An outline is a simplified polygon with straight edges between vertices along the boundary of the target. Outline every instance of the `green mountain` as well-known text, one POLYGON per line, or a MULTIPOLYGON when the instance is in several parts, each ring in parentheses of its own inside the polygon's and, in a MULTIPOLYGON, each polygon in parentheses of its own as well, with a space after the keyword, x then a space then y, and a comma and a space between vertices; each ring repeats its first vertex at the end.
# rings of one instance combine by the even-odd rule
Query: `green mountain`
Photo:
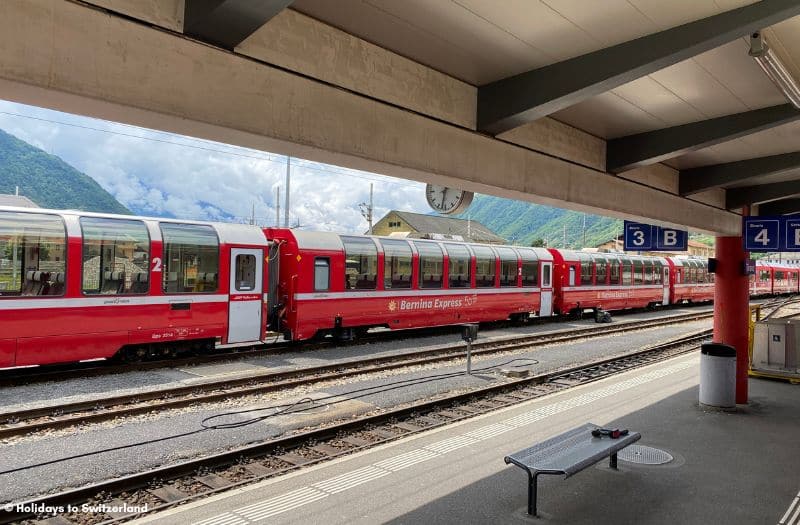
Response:
MULTIPOLYGON (((566 231, 566 245, 570 248, 580 248, 584 246, 584 217, 583 213, 497 197, 477 194, 467 214, 462 214, 460 218, 470 218, 482 223, 513 244, 529 245, 536 239, 546 240, 549 247, 564 247, 564 240, 566 231)), ((593 247, 610 240, 622 233, 623 220, 589 214, 585 214, 585 230, 586 246, 593 247)))
MULTIPOLYGON (((464 220, 468 217, 483 224, 513 244, 530 246, 536 240, 546 241, 548 247, 563 248, 566 233, 566 248, 579 249, 583 247, 595 247, 606 242, 623 233, 623 220, 589 214, 582 213, 568 210, 486 195, 476 195, 474 200, 467 213, 460 215, 464 220), (585 225, 585 244, 584 241, 584 223, 585 225)), ((698 234, 690 234, 690 239, 710 245, 714 244, 713 236, 698 234)))
POLYGON ((132 213, 91 178, 77 170, 56 156, 50 154, 0 130, 0 193, 13 194, 18 185, 21 194, 29 198, 41 207, 57 209, 74 209, 97 212, 128 214, 132 213))

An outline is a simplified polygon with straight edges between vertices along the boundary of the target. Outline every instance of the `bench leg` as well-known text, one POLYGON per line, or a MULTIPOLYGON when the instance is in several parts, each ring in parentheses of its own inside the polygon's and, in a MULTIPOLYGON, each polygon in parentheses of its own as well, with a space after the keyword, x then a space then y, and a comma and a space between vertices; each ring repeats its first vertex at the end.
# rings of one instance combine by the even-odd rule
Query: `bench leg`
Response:
POLYGON ((528 496, 528 514, 537 517, 537 486, 538 474, 532 474, 528 472, 529 479, 528 496))
POLYGON ((613 469, 617 470, 618 468, 617 459, 617 453, 613 453, 610 457, 610 468, 613 469))

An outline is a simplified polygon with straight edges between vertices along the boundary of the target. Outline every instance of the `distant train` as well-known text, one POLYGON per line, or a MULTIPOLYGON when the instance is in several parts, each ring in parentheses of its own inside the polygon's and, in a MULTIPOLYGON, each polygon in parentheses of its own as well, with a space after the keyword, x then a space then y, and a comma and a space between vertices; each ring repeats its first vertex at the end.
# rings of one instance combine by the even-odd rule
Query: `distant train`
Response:
MULTIPOLYGON (((330 334, 347 340, 373 327, 400 329, 578 313, 588 309, 616 310, 712 300, 714 283, 704 260, 684 257, 655 257, 477 244, 461 242, 345 235, 253 226, 34 209, 0 207, 0 368, 116 357, 127 361, 211 349, 217 344, 246 343, 264 340, 269 332, 282 333, 287 340, 303 340, 330 334)), ((750 281, 754 296, 798 292, 798 267, 762 264, 750 281)))

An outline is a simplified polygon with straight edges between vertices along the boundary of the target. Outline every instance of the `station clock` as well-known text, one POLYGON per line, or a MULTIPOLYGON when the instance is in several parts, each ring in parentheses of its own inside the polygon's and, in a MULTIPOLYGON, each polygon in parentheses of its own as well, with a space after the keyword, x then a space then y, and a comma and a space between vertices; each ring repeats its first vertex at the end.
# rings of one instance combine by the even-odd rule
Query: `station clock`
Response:
POLYGON ((427 184, 426 189, 426 198, 429 205, 433 210, 439 213, 448 215, 462 213, 468 208, 472 201, 474 196, 473 192, 437 185, 427 184))

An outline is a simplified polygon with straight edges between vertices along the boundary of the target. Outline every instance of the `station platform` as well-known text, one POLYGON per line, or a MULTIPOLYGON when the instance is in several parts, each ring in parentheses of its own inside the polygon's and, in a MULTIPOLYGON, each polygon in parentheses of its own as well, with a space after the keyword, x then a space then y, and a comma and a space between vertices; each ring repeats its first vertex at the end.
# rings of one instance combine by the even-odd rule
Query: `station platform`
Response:
POLYGON ((787 525, 799 523, 800 457, 798 439, 800 432, 800 387, 787 383, 750 379, 750 404, 730 413, 698 406, 699 353, 683 356, 412 437, 137 520, 138 524, 246 525, 252 523, 320 523, 331 524, 416 523, 551 523, 555 524, 640 523, 666 524, 679 523, 777 523, 787 525), (502 457, 587 422, 641 432, 640 445, 666 452, 675 459, 663 465, 648 465, 619 460, 619 471, 610 470, 605 460, 566 480, 559 476, 543 476, 539 482, 539 518, 526 514, 526 475, 520 468, 505 465, 502 457))

